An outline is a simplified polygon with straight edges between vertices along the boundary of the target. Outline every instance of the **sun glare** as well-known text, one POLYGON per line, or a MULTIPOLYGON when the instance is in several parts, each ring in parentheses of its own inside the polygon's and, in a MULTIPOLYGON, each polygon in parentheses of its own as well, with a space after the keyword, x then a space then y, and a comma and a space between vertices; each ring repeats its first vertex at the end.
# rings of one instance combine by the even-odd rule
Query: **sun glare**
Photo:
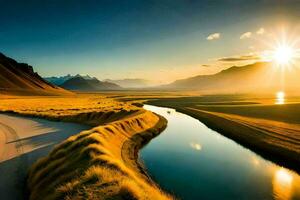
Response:
POLYGON ((286 185, 287 184, 291 184, 293 180, 293 178, 291 174, 286 170, 282 168, 278 170, 275 175, 276 175, 276 179, 282 184, 286 185))
POLYGON ((276 104, 284 104, 285 102, 285 93, 282 91, 280 91, 276 93, 276 104))
POLYGON ((294 55, 294 51, 293 48, 290 47, 286 45, 284 45, 277 47, 277 48, 274 52, 273 58, 276 62, 277 63, 281 65, 286 65, 292 62, 293 60, 294 55))

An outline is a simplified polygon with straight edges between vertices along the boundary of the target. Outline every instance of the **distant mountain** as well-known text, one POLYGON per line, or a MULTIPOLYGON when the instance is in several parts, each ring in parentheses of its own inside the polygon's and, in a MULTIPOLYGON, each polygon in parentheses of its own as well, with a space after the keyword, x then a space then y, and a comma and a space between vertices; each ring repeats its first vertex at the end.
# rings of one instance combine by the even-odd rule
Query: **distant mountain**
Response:
POLYGON ((124 88, 142 88, 151 87, 155 85, 156 84, 152 81, 144 79, 140 79, 136 78, 137 79, 124 79, 116 80, 106 79, 105 81, 111 82, 119 85, 124 88))
POLYGON ((284 87, 293 88, 297 87, 296 81, 299 74, 299 70, 292 73, 290 72, 283 73, 281 69, 269 63, 261 62, 240 67, 234 66, 215 74, 211 75, 200 75, 193 77, 185 79, 178 80, 170 84, 161 86, 161 88, 170 89, 198 90, 212 92, 243 92, 268 90, 272 89, 277 90, 283 87, 280 81, 284 75, 285 83, 284 87))
POLYGON ((46 95, 65 94, 70 92, 49 83, 42 78, 36 73, 34 72, 33 67, 29 65, 24 63, 20 63, 0 53, 0 93, 6 94, 23 95, 46 95))
POLYGON ((62 84, 60 86, 66 89, 72 90, 83 91, 92 91, 111 90, 119 90, 123 88, 118 85, 113 83, 100 81, 96 78, 93 78, 89 77, 89 78, 78 75, 76 75, 76 76, 70 79, 69 79, 62 84))
POLYGON ((55 77, 56 76, 48 77, 44 77, 45 80, 51 83, 56 85, 60 85, 71 78, 75 76, 71 76, 69 73, 67 76, 55 77))
POLYGON ((65 76, 55 77, 56 76, 48 77, 44 77, 44 79, 51 83, 56 85, 60 85, 67 81, 68 80, 75 77, 81 77, 87 80, 90 80, 94 78, 92 77, 91 77, 88 75, 82 75, 76 74, 78 75, 73 76, 69 74, 65 76))
POLYGON ((81 75, 77 74, 75 77, 77 76, 78 78, 78 76, 83 78, 87 80, 90 80, 97 79, 97 78, 89 76, 90 75, 81 75))

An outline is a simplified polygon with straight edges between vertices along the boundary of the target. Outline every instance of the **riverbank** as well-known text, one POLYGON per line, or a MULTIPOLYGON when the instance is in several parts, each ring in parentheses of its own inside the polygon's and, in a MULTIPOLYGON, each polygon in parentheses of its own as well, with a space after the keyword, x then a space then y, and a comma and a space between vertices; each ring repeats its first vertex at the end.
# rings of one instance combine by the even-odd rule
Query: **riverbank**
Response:
POLYGON ((56 122, 37 118, 23 117, 17 115, 7 114, 0 114, 0 170, 2 174, 0 177, 0 199, 10 200, 25 199, 26 180, 29 168, 35 162, 40 158, 47 155, 51 151, 53 147, 74 134, 91 128, 90 126, 72 123, 56 122))
POLYGON ((201 104, 194 96, 193 101, 189 103, 188 98, 181 102, 175 98, 171 100, 166 101, 162 99, 148 101, 147 104, 169 107, 191 116, 199 120, 210 128, 216 131, 250 149, 262 156, 282 166, 284 166, 294 170, 300 172, 299 163, 300 165, 300 126, 297 122, 297 117, 293 117, 298 110, 294 108, 293 113, 289 112, 285 112, 287 107, 295 107, 295 105, 278 105, 268 106, 252 104, 250 105, 238 105, 241 103, 232 103, 228 107, 229 102, 220 102, 216 106, 201 104), (279 121, 281 115, 286 115, 292 119, 284 118, 280 121, 279 121), (242 110, 247 114, 252 114, 252 116, 244 116, 242 110), (259 111, 252 111, 256 109, 259 111), (256 114, 257 118, 254 117, 256 114))
POLYGON ((138 151, 149 141, 163 131, 167 123, 165 119, 149 111, 133 106, 129 103, 121 103, 108 98, 98 95, 84 98, 73 97, 63 98, 37 98, 2 100, 0 110, 6 112, 12 112, 20 114, 46 118, 59 121, 68 121, 79 122, 95 126, 95 128, 80 133, 71 137, 60 144, 53 149, 48 156, 42 158, 31 167, 28 178, 28 184, 29 196, 30 200, 41 199, 143 199, 172 199, 172 197, 162 191, 149 177, 138 160, 138 151))

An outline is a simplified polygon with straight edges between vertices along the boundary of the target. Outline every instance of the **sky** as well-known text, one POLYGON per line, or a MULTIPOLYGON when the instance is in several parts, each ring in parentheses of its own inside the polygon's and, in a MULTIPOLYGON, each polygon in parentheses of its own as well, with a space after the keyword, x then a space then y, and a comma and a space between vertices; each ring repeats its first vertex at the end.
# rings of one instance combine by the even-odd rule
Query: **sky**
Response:
POLYGON ((21 62, 29 63, 41 76, 59 76, 69 74, 87 74, 102 79, 143 78, 163 83, 200 74, 209 74, 217 72, 227 67, 247 62, 255 62, 257 58, 257 53, 272 46, 278 32, 283 30, 294 39, 299 34, 300 22, 300 0, 196 0, 74 0, 9 0, 0 0, 1 5, 0 20, 0 52, 21 62))

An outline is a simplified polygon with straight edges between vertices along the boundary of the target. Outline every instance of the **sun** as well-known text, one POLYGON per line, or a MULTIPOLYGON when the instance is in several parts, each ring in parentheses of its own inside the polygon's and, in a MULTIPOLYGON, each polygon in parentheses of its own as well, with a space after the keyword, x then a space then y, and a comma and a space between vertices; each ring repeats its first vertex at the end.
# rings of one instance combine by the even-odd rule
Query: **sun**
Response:
POLYGON ((274 52, 273 59, 277 64, 282 65, 287 65, 293 62, 294 55, 294 51, 293 48, 287 45, 281 45, 276 48, 274 52))

